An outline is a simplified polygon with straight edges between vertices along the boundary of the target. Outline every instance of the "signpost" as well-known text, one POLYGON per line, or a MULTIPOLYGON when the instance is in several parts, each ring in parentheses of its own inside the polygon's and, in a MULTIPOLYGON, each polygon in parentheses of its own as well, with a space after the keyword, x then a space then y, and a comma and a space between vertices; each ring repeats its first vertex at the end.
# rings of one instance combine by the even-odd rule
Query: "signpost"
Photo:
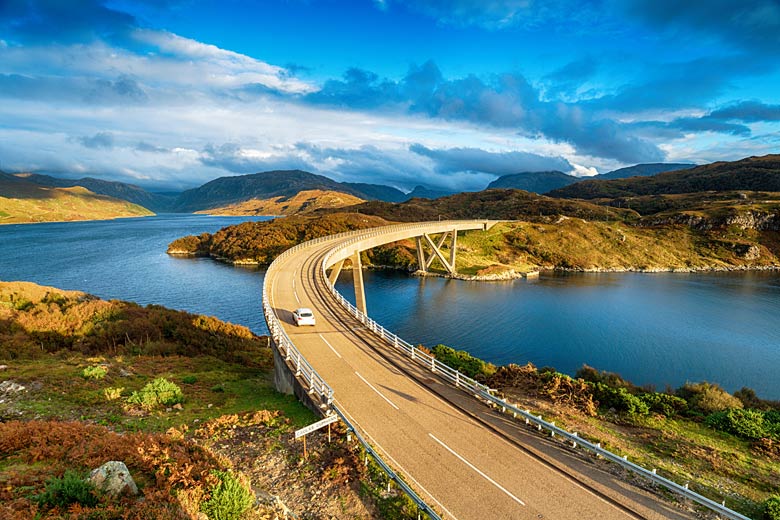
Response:
POLYGON ((319 429, 325 426, 328 426, 329 434, 329 442, 330 440, 330 425, 340 419, 336 414, 332 414, 321 420, 295 431, 294 438, 297 439, 303 436, 304 458, 307 458, 306 441, 306 435, 319 429))

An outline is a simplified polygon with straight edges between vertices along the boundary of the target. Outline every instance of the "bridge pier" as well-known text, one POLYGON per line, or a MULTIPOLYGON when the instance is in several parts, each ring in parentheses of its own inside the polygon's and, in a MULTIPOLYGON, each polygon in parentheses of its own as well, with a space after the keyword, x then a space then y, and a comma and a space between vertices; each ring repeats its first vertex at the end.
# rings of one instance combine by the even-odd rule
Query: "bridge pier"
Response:
POLYGON ((341 271, 343 266, 344 260, 341 260, 335 264, 332 268, 331 272, 329 276, 329 282, 334 286, 336 282, 341 271))
POLYGON ((433 262, 434 258, 438 258, 443 267, 452 275, 456 274, 455 262, 456 260, 457 236, 457 229, 452 229, 454 230, 443 232, 435 244, 428 234, 422 234, 421 236, 415 237, 416 243, 418 266, 420 271, 427 272, 433 262), (448 261, 441 250, 443 245, 448 237, 451 237, 450 251, 448 261), (426 259, 426 255, 423 246, 423 242, 427 243, 432 251, 431 255, 426 259))
POLYGON ((352 256, 353 276, 353 280, 355 295, 356 308, 363 313, 367 315, 367 309, 366 305, 365 292, 363 280, 362 265, 360 255, 360 250, 356 250, 352 256))

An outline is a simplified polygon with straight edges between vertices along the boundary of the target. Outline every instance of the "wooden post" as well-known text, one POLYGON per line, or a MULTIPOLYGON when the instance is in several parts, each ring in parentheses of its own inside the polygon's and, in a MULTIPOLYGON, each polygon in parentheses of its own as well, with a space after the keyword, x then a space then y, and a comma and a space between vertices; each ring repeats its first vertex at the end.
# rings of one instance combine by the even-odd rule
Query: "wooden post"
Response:
POLYGON ((303 444, 304 460, 308 459, 307 458, 307 450, 306 437, 304 434, 303 439, 303 444))

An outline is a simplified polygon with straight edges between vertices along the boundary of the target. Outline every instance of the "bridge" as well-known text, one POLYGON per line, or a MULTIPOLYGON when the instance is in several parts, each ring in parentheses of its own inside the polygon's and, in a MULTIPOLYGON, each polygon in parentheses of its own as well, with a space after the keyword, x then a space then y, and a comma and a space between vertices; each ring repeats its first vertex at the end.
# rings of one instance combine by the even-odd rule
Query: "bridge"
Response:
POLYGON ((350 232, 309 241, 282 253, 267 270, 263 291, 264 312, 275 348, 275 380, 278 389, 295 393, 323 413, 338 413, 401 484, 432 518, 460 519, 687 519, 695 517, 594 463, 593 453, 696 501, 729 518, 746 518, 708 499, 632 463, 494 396, 490 389, 437 361, 424 351, 410 345, 368 318, 360 262, 360 251, 404 239, 416 240, 419 268, 426 269, 435 257, 449 272, 454 272, 458 232, 489 229, 495 222, 471 220, 403 224, 350 232), (332 287, 346 260, 351 259, 357 307, 352 305, 332 287), (316 327, 295 327, 291 311, 300 307, 313 308, 317 321, 316 327), (450 242, 449 256, 441 250, 447 238, 450 242))

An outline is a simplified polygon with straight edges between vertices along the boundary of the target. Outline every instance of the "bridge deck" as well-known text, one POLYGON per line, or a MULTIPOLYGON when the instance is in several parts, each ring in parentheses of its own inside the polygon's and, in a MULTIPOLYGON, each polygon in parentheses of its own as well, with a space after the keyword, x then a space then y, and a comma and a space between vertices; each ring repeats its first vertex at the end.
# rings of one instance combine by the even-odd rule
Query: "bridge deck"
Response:
POLYGON ((517 423, 495 413, 471 397, 420 368, 407 364, 381 340, 339 306, 326 287, 321 264, 323 256, 344 238, 314 244, 297 251, 267 274, 272 304, 290 339, 333 389, 337 404, 390 464, 403 475, 425 500, 445 517, 461 520, 558 518, 569 519, 692 518, 650 494, 623 482, 592 463, 590 459, 549 439, 533 434, 517 423), (317 319, 316 327, 297 328, 293 324, 290 311, 302 306, 313 308, 317 319))

